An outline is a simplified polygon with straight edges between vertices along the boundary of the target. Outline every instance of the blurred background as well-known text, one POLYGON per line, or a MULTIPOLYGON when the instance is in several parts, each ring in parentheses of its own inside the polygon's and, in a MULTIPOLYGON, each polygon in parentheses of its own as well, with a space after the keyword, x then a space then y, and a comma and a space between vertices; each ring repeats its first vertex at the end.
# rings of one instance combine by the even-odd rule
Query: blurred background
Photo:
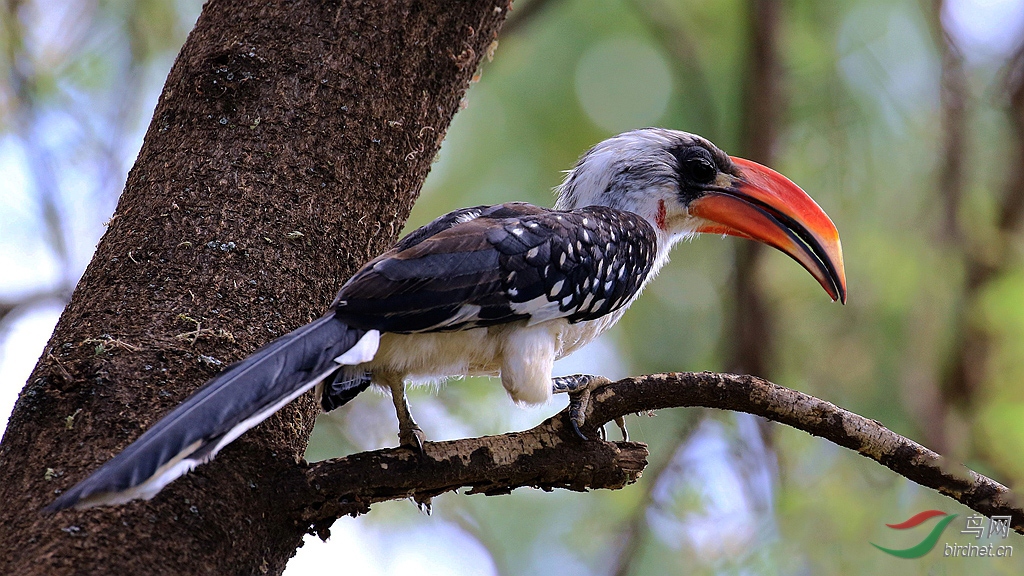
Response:
MULTIPOLYGON (((860 413, 1014 487, 1024 479, 1024 171, 1024 0, 723 0, 519 0, 444 143, 407 229, 461 206, 519 200, 549 205, 563 172, 591 145, 620 131, 654 125, 701 133, 731 153, 768 163, 803 186, 831 216, 842 234, 849 284, 849 305, 832 304, 810 276, 783 255, 736 239, 701 238, 676 248, 672 262, 613 332, 558 366, 560 373, 591 372, 613 377, 673 370, 724 370, 756 373, 860 413)), ((992 543, 1016 545, 1016 558, 943 558, 942 542, 979 543, 954 521, 935 550, 920 560, 896 560, 868 544, 904 549, 921 541, 928 528, 898 532, 883 527, 931 507, 967 517, 971 511, 834 444, 749 416, 698 409, 682 409, 626 418, 633 438, 651 445, 650 465, 640 482, 621 491, 584 494, 523 490, 501 497, 443 495, 426 517, 410 502, 379 503, 368 516, 339 519, 327 544, 311 537, 289 566, 288 574, 602 574, 1020 574, 1024 569, 1024 541, 1015 535, 992 543)), ((202 6, 198 0, 5 0, 0 7, 0 429, 104 228, 139 148, 166 73, 202 6)), ((454 438, 526 429, 564 407, 565 398, 529 411, 513 406, 497 383, 472 379, 412 392, 415 414, 432 439, 454 438)), ((396 444, 390 400, 368 394, 319 421, 306 458, 316 460, 396 444)))

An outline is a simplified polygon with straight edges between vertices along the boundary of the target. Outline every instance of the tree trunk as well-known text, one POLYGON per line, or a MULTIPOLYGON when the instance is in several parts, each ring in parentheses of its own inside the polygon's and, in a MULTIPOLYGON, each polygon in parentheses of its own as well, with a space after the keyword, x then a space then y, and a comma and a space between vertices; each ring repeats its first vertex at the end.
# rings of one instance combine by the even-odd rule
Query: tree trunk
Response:
POLYGON ((322 313, 345 278, 396 239, 480 58, 489 48, 509 6, 504 1, 424 2, 296 1, 278 4, 245 0, 210 0, 169 74, 141 151, 107 231, 16 406, 0 448, 0 574, 280 573, 308 529, 276 496, 277 479, 293 470, 304 451, 318 407, 308 394, 224 450, 217 460, 176 482, 152 501, 44 517, 38 510, 120 450, 225 365, 322 313))
MULTIPOLYGON (((781 108, 778 51, 778 29, 780 24, 781 6, 777 0, 748 0, 749 38, 745 81, 743 87, 743 114, 740 139, 740 155, 766 165, 772 165, 774 143, 777 135, 778 113, 781 108)), ((727 366, 730 371, 765 376, 771 372, 774 343, 772 320, 758 273, 759 264, 764 254, 764 245, 747 241, 737 243, 735 248, 736 270, 733 282, 735 309, 732 313, 727 366)))

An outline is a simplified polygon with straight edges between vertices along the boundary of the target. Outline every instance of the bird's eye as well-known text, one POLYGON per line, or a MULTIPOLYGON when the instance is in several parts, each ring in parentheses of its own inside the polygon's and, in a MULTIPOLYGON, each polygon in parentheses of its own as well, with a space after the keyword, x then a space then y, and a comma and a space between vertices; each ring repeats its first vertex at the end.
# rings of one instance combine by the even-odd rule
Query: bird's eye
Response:
POLYGON ((682 167, 684 175, 691 180, 697 183, 704 184, 710 183, 717 175, 717 168, 707 159, 700 156, 694 156, 684 161, 682 167))

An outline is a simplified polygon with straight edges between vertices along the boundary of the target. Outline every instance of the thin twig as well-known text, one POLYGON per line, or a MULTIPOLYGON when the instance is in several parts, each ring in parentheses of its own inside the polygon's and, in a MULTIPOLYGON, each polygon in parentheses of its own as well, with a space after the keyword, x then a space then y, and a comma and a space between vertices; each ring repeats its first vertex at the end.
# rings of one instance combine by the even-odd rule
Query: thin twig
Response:
POLYGON ((98 344, 102 345, 106 348, 121 348, 132 352, 136 352, 142 350, 140 346, 133 345, 108 335, 104 335, 99 338, 88 338, 82 341, 83 344, 98 344))
POLYGON ((47 352, 47 358, 53 360, 59 371, 62 377, 66 383, 71 383, 75 380, 63 365, 58 358, 51 353, 47 352))
POLYGON ((70 296, 67 291, 58 289, 45 289, 38 291, 8 299, 0 299, 0 323, 2 323, 8 315, 21 308, 27 308, 44 302, 48 300, 60 300, 63 304, 69 300, 70 296))

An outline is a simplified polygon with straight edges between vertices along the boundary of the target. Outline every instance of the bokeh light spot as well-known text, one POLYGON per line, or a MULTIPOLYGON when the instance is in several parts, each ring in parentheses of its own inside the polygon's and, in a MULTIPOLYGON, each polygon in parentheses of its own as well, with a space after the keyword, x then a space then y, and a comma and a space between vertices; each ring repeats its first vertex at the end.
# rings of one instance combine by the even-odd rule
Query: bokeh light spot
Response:
POLYGON ((663 55, 650 45, 633 38, 612 38, 596 44, 588 49, 580 59, 576 69, 575 84, 577 97, 587 115, 595 124, 611 133, 655 125, 666 110, 671 93, 672 81, 671 71, 663 55))

